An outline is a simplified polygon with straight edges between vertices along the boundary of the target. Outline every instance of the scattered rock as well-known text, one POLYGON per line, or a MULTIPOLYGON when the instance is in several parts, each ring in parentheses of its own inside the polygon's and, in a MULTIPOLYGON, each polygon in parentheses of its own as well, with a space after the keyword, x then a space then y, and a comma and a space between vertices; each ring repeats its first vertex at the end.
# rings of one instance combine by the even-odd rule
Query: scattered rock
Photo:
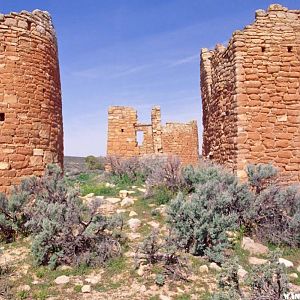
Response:
POLYGON ((156 229, 157 229, 161 226, 158 222, 154 221, 149 221, 151 222, 147 222, 147 224, 156 229))
POLYGON ((142 236, 140 235, 142 234, 138 233, 131 232, 127 234, 130 241, 132 241, 140 238, 142 236))
POLYGON ((139 276, 143 276, 144 274, 144 267, 142 264, 137 271, 137 273, 139 276))
POLYGON ((141 225, 141 220, 140 220, 136 218, 132 218, 128 220, 128 224, 130 228, 132 231, 136 231, 141 225))
POLYGON ((289 285, 290 291, 294 292, 295 293, 300 293, 300 286, 293 284, 290 283, 289 285))
POLYGON ((85 277, 85 281, 93 285, 97 284, 99 283, 101 279, 101 275, 100 274, 98 275, 89 275, 86 279, 85 277))
POLYGON ((300 264, 297 268, 297 271, 300 272, 300 264))
POLYGON ((125 197, 127 198, 124 198, 121 202, 121 206, 124 207, 128 207, 134 204, 134 200, 131 198, 125 197))
POLYGON ((129 216, 129 217, 133 217, 139 215, 134 211, 130 211, 129 216))
POLYGON ((105 186, 108 187, 115 187, 115 184, 107 183, 105 183, 105 186))
POLYGON ((31 289, 32 288, 28 285, 22 285, 18 287, 18 291, 30 291, 31 289))
POLYGON ((117 209, 116 212, 118 214, 125 213, 126 211, 126 209, 117 209))
POLYGON ((254 255, 267 254, 269 250, 268 249, 267 247, 262 244, 254 242, 255 241, 248 237, 243 237, 242 244, 241 243, 242 249, 243 249, 250 252, 251 255, 254 255))
POLYGON ((112 197, 108 198, 106 198, 106 202, 107 201, 112 204, 115 204, 120 202, 122 200, 120 198, 112 197))
POLYGON ((199 272, 202 273, 208 273, 209 271, 208 266, 207 265, 203 265, 199 267, 199 272))
POLYGON ((145 285, 141 285, 140 289, 138 290, 143 293, 146 292, 147 289, 145 285))
POLYGON ((86 198, 93 198, 95 196, 94 193, 90 193, 84 196, 86 198))
POLYGON ((68 276, 63 275, 58 277, 53 281, 57 284, 60 285, 60 284, 64 284, 69 283, 70 279, 68 276))
POLYGON ((289 277, 293 279, 298 279, 298 274, 296 273, 292 273, 288 275, 290 276, 289 277))
POLYGON ((239 268, 237 274, 240 279, 244 279, 248 273, 242 266, 239 266, 239 268))
POLYGON ((127 197, 129 195, 127 190, 120 190, 119 193, 119 197, 123 199, 127 197))
POLYGON ((211 264, 210 262, 209 268, 216 271, 220 271, 221 269, 221 267, 215 263, 213 261, 211 264))
POLYGON ((89 285, 83 285, 81 289, 81 292, 84 293, 90 293, 91 291, 91 286, 89 285))
POLYGON ((289 268, 294 266, 293 262, 292 262, 288 260, 283 258, 279 258, 278 260, 280 264, 286 265, 284 266, 287 268, 289 268))
POLYGON ((249 257, 248 261, 249 261, 250 264, 255 265, 260 265, 264 264, 268 262, 268 260, 264 259, 262 259, 254 257, 249 257))
POLYGON ((156 207, 156 204, 152 203, 148 204, 148 206, 154 208, 152 207, 156 207))
POLYGON ((144 188, 137 188, 137 190, 143 193, 147 192, 146 191, 146 189, 144 188))

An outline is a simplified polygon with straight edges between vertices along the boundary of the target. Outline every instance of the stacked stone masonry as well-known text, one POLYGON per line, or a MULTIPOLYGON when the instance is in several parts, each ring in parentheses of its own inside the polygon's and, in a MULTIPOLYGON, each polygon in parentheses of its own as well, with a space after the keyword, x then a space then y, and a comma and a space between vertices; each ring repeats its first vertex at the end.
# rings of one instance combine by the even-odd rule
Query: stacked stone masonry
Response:
POLYGON ((13 13, 6 15, 0 14, 0 192, 8 192, 11 186, 17 184, 25 177, 42 174, 46 165, 50 163, 63 163, 63 143, 62 110, 60 80, 56 37, 50 15, 46 12, 36 10, 31 13, 24 11, 20 13, 13 13))
POLYGON ((198 139, 198 132, 196 120, 186 124, 178 123, 168 123, 163 127, 161 123, 161 113, 159 107, 153 107, 151 114, 151 124, 142 124, 138 122, 137 113, 135 109, 128 107, 114 106, 109 108, 108 115, 108 134, 107 155, 125 158, 144 155, 173 155, 178 156, 183 164, 193 164, 197 163, 199 158, 198 139), (143 132, 143 141, 140 146, 136 138, 139 131, 143 132))
POLYGON ((235 170, 239 178, 246 178, 245 168, 248 163, 272 163, 280 169, 282 174, 287 182, 300 182, 300 30, 300 10, 290 10, 278 4, 272 4, 267 11, 260 10, 256 11, 255 22, 241 30, 234 33, 227 47, 219 45, 214 50, 202 49, 201 54, 201 88, 203 108, 203 156, 214 160, 219 163, 225 164, 235 170))

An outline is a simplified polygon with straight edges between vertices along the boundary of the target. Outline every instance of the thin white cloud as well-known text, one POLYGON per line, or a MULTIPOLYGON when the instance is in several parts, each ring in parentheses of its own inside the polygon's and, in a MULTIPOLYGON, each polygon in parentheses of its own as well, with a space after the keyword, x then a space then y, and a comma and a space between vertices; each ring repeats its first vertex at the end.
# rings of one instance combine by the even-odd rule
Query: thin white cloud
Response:
POLYGON ((71 75, 90 79, 98 79, 100 78, 113 79, 126 76, 133 74, 138 73, 152 66, 148 64, 144 64, 146 65, 132 66, 119 66, 113 65, 103 66, 99 66, 71 72, 71 75))
POLYGON ((174 61, 175 62, 170 63, 170 67, 174 67, 195 62, 198 60, 199 60, 199 54, 195 54, 195 55, 188 56, 174 61))

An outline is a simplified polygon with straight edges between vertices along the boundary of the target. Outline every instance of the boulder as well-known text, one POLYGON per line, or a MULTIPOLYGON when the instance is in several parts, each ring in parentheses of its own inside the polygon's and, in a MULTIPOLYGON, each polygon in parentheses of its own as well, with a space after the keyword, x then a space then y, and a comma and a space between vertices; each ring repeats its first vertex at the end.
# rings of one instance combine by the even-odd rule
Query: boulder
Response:
POLYGON ((237 274, 240 279, 244 279, 248 273, 242 266, 239 266, 239 268, 237 274))
POLYGON ((59 285, 64 284, 65 284, 69 283, 70 279, 68 276, 63 275, 58 277, 54 280, 55 283, 59 285))
POLYGON ((81 289, 81 292, 84 293, 90 293, 91 291, 91 286, 89 285, 83 285, 81 289))
POLYGON ((256 255, 267 254, 268 252, 269 251, 267 247, 262 244, 255 242, 251 238, 247 237, 243 237, 242 244, 241 243, 242 249, 243 249, 250 252, 251 255, 256 255))
POLYGON ((279 258, 278 261, 281 265, 282 264, 287 268, 293 267, 294 266, 293 262, 292 262, 288 260, 283 258, 279 258))
POLYGON ((213 261, 211 264, 210 262, 209 268, 216 271, 221 271, 221 267, 215 263, 213 261))
POLYGON ((289 276, 291 279, 298 279, 298 274, 296 273, 290 273, 289 276))
POLYGON ((251 265, 260 265, 268 263, 268 260, 264 259, 262 259, 254 257, 249 257, 249 259, 248 260, 251 265))
POLYGON ((111 198, 106 198, 106 201, 112 204, 115 204, 120 202, 122 200, 120 198, 110 197, 111 198))
POLYGON ((131 198, 125 197, 127 198, 124 198, 121 202, 121 206, 124 207, 128 207, 134 204, 134 200, 131 198))
POLYGON ((136 218, 132 218, 128 220, 128 224, 130 228, 132 231, 136 231, 141 225, 141 220, 140 220, 136 218))
POLYGON ((208 266, 207 265, 203 265, 199 267, 199 272, 202 273, 208 273, 209 271, 208 266))
POLYGON ((129 217, 133 217, 139 215, 134 211, 130 211, 129 216, 129 217))

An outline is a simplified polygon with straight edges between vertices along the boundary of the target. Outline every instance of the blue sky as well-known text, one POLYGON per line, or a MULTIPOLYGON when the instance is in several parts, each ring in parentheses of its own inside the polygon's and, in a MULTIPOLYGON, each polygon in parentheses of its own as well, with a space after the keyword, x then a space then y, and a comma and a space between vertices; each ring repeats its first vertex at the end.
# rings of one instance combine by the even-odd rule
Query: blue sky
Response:
MULTIPOLYGON (((78 156, 95 155, 102 155, 106 153, 107 110, 109 105, 126 105, 135 107, 138 111, 140 121, 150 122, 150 111, 152 106, 161 105, 163 122, 170 121, 188 121, 197 118, 201 142, 202 124, 201 101, 199 83, 199 53, 201 48, 213 48, 216 43, 226 43, 234 30, 241 29, 254 20, 255 9, 265 9, 275 1, 253 0, 93 0, 25 0, 0 0, 0 13, 25 10, 31 11, 37 8, 49 11, 53 19, 58 39, 63 101, 65 154, 78 156)), ((291 0, 279 2, 291 9, 300 9, 300 0, 291 0)))

